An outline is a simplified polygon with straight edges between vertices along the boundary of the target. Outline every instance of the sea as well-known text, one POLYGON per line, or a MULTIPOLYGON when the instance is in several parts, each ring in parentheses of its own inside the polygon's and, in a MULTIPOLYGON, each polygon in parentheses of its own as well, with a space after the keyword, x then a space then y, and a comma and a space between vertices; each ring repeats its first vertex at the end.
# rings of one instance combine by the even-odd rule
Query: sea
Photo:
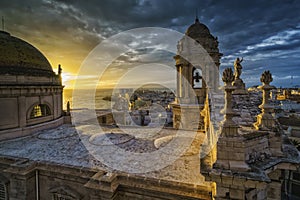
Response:
MULTIPOLYGON (((84 89, 76 91, 77 94, 79 94, 80 98, 78 101, 77 99, 76 108, 74 107, 73 102, 72 96, 73 90, 71 89, 64 89, 63 96, 63 108, 65 111, 67 107, 67 103, 69 100, 71 109, 73 108, 78 109, 94 109, 94 107, 90 106, 92 105, 91 101, 93 101, 93 99, 89 99, 87 94, 91 92, 91 90, 84 90, 84 89)), ((95 93, 95 105, 95 109, 110 109, 111 107, 112 102, 108 100, 103 100, 104 97, 111 97, 113 90, 111 89, 97 89, 95 93)))
MULTIPOLYGON (((73 97, 72 99, 73 90, 71 89, 64 89, 63 96, 63 108, 65 111, 67 107, 67 103, 69 100, 71 109, 105 109, 111 109, 114 102, 112 101, 102 99, 105 97, 110 97, 115 96, 119 94, 123 94, 127 93, 132 94, 133 90, 134 89, 130 89, 126 88, 127 89, 120 89, 116 90, 112 89, 97 89, 94 96, 95 97, 95 108, 93 106, 92 100, 93 102, 94 100, 94 99, 90 99, 88 98, 92 95, 87 95, 91 93, 89 92, 94 92, 94 91, 86 89, 77 90, 76 93, 80 98, 76 100, 76 105, 73 105, 73 97)), ((169 89, 163 88, 148 88, 145 90, 159 91, 163 92, 164 91, 170 91, 169 89)))

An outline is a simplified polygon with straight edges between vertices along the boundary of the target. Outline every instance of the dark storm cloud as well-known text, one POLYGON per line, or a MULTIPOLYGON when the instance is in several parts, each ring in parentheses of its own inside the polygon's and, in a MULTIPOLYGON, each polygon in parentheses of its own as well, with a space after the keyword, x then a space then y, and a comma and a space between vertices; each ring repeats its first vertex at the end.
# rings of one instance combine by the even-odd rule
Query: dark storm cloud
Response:
MULTIPOLYGON (((224 55, 221 68, 232 66, 235 57, 244 57, 243 67, 245 69, 242 76, 249 75, 246 79, 258 81, 251 76, 258 77, 257 73, 261 73, 266 69, 270 69, 277 78, 290 76, 291 72, 283 69, 294 69, 293 74, 300 77, 300 61, 299 57, 300 53, 300 19, 299 14, 300 2, 296 0, 283 0, 263 1, 258 0, 244 1, 237 0, 221 1, 209 1, 189 0, 185 1, 157 0, 91 0, 87 1, 73 0, 58 0, 54 1, 46 0, 28 0, 24 1, 12 0, 0 2, 1 15, 5 16, 7 23, 7 29, 18 35, 30 37, 37 44, 45 45, 45 43, 56 45, 58 49, 63 46, 67 46, 76 56, 74 44, 81 45, 81 49, 76 50, 87 52, 102 40, 117 33, 134 28, 151 26, 171 28, 183 33, 188 26, 194 22, 196 10, 197 8, 200 21, 208 26, 212 34, 218 37, 221 51, 224 55), (256 74, 250 73, 255 69, 257 70, 256 74)), ((125 56, 119 60, 125 59, 134 60, 134 58, 125 56)), ((248 81, 249 85, 255 82, 248 81)))

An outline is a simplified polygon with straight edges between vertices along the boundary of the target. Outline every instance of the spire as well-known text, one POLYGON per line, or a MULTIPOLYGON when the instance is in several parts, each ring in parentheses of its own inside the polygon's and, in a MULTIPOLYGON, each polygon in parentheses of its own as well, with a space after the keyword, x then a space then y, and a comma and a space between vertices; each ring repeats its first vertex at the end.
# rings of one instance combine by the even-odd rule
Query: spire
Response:
POLYGON ((198 13, 198 9, 196 9, 196 14, 195 23, 198 22, 199 22, 198 13))

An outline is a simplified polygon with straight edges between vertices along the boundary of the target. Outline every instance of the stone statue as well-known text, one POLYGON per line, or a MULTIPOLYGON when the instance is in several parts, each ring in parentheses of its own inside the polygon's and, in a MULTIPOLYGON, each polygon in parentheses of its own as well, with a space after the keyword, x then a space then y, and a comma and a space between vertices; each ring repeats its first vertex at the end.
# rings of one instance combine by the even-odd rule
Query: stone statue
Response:
POLYGON ((68 100, 67 105, 67 113, 70 113, 70 102, 68 100))
POLYGON ((59 63, 58 68, 58 75, 61 75, 62 71, 61 65, 59 63))
POLYGON ((128 100, 120 95, 119 96, 116 101, 113 107, 113 109, 120 111, 128 111, 129 109, 129 104, 128 100))
POLYGON ((235 79, 240 79, 240 76, 242 72, 242 68, 241 63, 243 61, 243 57, 241 60, 239 58, 235 58, 237 59, 234 61, 234 68, 235 72, 234 73, 235 79))
POLYGON ((240 76, 242 72, 242 68, 241 63, 243 60, 243 58, 236 58, 236 60, 234 62, 234 72, 233 76, 234 80, 232 83, 232 84, 235 88, 235 90, 231 93, 234 94, 247 94, 247 90, 245 88, 245 84, 241 78, 240 77, 240 76))

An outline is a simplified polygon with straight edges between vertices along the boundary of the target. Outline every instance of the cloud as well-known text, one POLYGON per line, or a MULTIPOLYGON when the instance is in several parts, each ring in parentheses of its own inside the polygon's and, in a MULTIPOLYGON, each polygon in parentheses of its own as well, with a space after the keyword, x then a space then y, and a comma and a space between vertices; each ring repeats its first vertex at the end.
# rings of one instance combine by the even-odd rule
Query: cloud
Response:
MULTIPOLYGON (((225 55, 222 59, 221 68, 232 67, 233 62, 236 57, 244 57, 243 67, 244 67, 243 75, 251 74, 251 70, 259 71, 269 69, 278 77, 284 77, 293 74, 298 77, 300 73, 299 67, 300 43, 299 32, 300 26, 298 12, 300 8, 300 2, 296 0, 286 0, 262 1, 258 0, 246 1, 231 0, 227 1, 191 0, 183 1, 161 0, 100 0, 81 1, 77 0, 28 0, 24 1, 12 0, 1 0, 0 5, 0 11, 6 20, 6 28, 11 34, 24 39, 38 47, 47 57, 55 67, 60 62, 64 68, 64 72, 75 74, 84 59, 94 47, 106 38, 125 30, 141 27, 161 27, 170 28, 182 32, 186 30, 189 25, 193 23, 197 8, 200 21, 208 26, 212 34, 219 39, 219 49, 225 55)), ((133 53, 120 56, 114 65, 119 68, 125 63, 141 63, 166 59, 168 63, 172 61, 172 55, 157 51, 158 47, 152 47, 157 52, 138 50, 139 42, 133 40, 129 47, 133 53), (157 55, 151 57, 146 54, 157 55)), ((148 43, 151 50, 151 42, 146 40, 142 42, 148 43)), ((244 76, 245 81, 250 79, 244 76)))

